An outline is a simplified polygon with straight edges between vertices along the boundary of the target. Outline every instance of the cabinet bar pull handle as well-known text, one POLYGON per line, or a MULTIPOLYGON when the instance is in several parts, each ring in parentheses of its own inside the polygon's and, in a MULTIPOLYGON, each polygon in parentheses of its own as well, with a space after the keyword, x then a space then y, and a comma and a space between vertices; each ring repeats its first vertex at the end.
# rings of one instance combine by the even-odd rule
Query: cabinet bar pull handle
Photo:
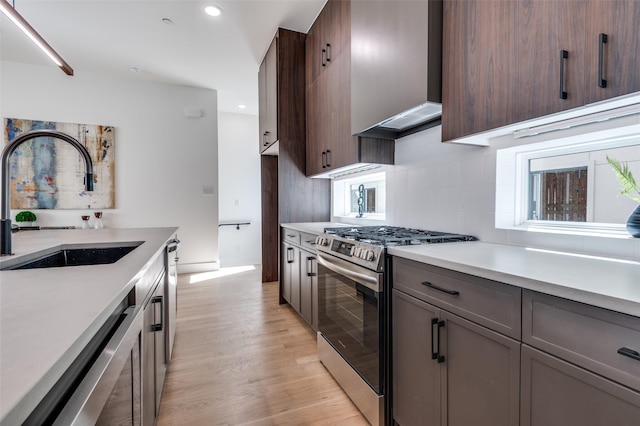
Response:
POLYGON ((157 324, 153 324, 151 327, 151 331, 155 332, 158 331, 162 331, 163 329, 163 322, 164 322, 163 318, 164 314, 163 297, 161 296, 154 296, 151 300, 152 305, 153 304, 159 303, 161 304, 160 309, 160 322, 157 324))
POLYGON ((294 248, 287 248, 287 263, 293 263, 294 261, 293 256, 290 260, 289 256, 289 253, 293 253, 294 248))
POLYGON ((601 33, 599 35, 599 49, 598 72, 598 86, 601 88, 607 88, 607 81, 604 77, 604 44, 608 44, 608 38, 607 34, 601 33))
POLYGON ((440 338, 441 334, 440 332, 441 328, 444 328, 445 324, 445 320, 440 320, 438 323, 437 337, 438 351, 438 355, 437 362, 440 363, 444 363, 445 359, 444 355, 440 354, 441 343, 440 338))
POLYGON ((326 61, 329 62, 331 61, 331 44, 327 43, 326 44, 326 61))
POLYGON ((624 347, 618 349, 617 353, 630 358, 640 361, 640 353, 632 349, 624 347))
POLYGON ((568 95, 565 89, 565 63, 569 53, 567 50, 560 50, 560 88, 559 95, 560 99, 567 99, 568 95))
POLYGON ((327 154, 326 156, 326 151, 323 151, 322 154, 322 168, 326 168, 327 167, 326 162, 327 154))
POLYGON ((326 66, 326 59, 325 61, 326 55, 326 49, 322 49, 321 52, 321 66, 324 67, 326 66))
POLYGON ((430 282, 424 281, 426 282, 422 282, 422 285, 448 294, 451 295, 459 295, 459 291, 453 290, 449 290, 435 285, 430 282))
POLYGON ((316 275, 313 271, 313 260, 315 260, 315 257, 311 256, 306 258, 307 262, 307 276, 312 277, 316 275))
POLYGON ((438 322, 438 318, 432 318, 431 321, 431 337, 430 335, 431 341, 431 358, 435 361, 438 357, 438 353, 435 349, 434 340, 434 335, 438 333, 437 329, 435 333, 434 332, 434 325, 436 325, 437 327, 438 322))
POLYGON ((328 150, 326 152, 326 159, 327 157, 326 163, 326 167, 330 167, 331 165, 331 152, 332 151, 328 150))
POLYGON ((269 142, 266 139, 269 133, 269 131, 265 131, 263 134, 263 145, 267 146, 269 142))

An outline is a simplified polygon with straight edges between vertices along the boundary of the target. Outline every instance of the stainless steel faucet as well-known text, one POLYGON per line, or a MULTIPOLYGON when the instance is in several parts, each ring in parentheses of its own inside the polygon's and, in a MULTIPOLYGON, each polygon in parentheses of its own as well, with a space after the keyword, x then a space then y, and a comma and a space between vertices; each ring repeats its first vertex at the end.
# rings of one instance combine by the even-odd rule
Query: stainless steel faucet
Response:
POLYGON ((19 145, 28 140, 40 137, 48 137, 60 139, 67 142, 73 146, 79 151, 83 158, 85 163, 85 187, 87 191, 93 191, 93 164, 90 155, 84 146, 74 138, 64 133, 58 131, 45 129, 41 130, 34 130, 26 132, 16 138, 4 147, 1 158, 2 172, 1 200, 0 213, 0 255, 12 255, 10 207, 10 186, 9 159, 11 155, 19 145))

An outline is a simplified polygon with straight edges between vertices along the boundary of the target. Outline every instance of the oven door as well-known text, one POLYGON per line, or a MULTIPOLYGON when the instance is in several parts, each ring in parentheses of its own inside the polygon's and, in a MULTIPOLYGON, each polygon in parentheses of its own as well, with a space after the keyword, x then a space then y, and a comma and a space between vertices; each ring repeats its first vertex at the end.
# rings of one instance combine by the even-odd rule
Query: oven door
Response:
POLYGON ((335 257, 319 252, 318 258, 318 329, 330 344, 369 385, 379 395, 383 394, 381 380, 383 363, 381 345, 383 341, 381 323, 384 305, 382 294, 383 282, 383 274, 369 270, 335 257))

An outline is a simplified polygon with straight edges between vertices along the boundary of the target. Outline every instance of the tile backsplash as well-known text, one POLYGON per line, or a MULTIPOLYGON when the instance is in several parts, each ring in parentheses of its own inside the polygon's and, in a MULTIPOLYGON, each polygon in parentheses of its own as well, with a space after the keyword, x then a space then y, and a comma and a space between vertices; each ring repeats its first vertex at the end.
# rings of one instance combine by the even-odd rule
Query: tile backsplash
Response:
POLYGON ((495 216, 496 150, 524 143, 509 135, 492 140, 490 146, 473 146, 441 142, 441 130, 440 126, 402 138, 396 142, 395 165, 385 167, 387 174, 387 224, 393 225, 471 234, 484 241, 555 250, 577 252, 601 256, 640 260, 640 239, 619 239, 495 229, 495 216))

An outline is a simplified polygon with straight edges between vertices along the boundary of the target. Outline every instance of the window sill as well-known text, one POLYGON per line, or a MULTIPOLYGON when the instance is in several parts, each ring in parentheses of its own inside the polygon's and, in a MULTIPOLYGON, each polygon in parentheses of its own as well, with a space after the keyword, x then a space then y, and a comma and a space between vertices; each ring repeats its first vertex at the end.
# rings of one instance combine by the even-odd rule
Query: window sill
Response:
POLYGON ((625 225, 607 224, 598 224, 573 226, 565 224, 551 224, 528 223, 505 228, 507 229, 530 232, 556 234, 589 237, 617 239, 630 239, 634 238, 627 232, 625 225))

